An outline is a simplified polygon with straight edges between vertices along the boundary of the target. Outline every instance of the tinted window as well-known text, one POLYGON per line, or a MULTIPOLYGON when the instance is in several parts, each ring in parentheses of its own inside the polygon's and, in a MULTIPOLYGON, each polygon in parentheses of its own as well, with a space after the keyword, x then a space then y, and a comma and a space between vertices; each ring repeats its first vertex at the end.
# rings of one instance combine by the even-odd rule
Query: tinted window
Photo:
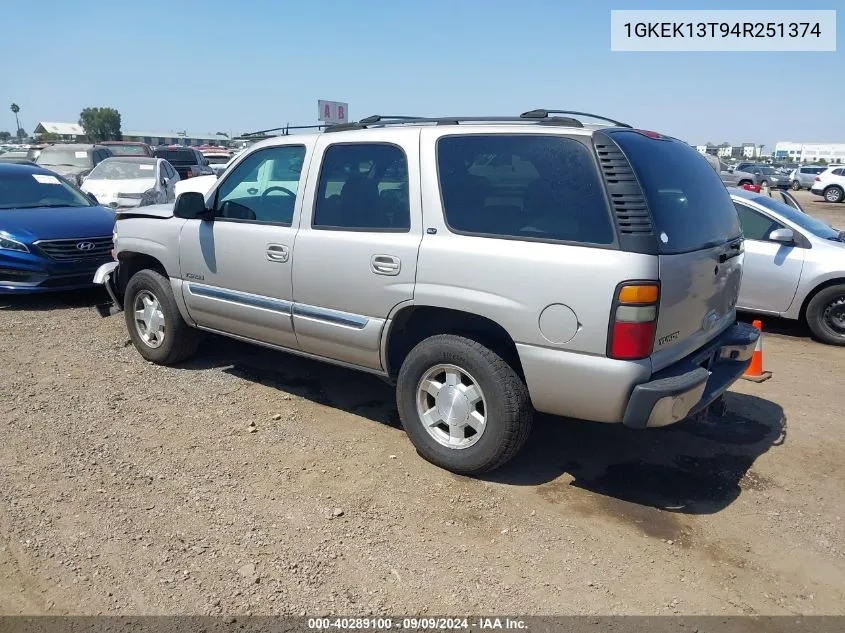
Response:
POLYGON ((304 146, 285 146, 262 149, 253 153, 244 159, 226 178, 218 189, 214 213, 217 218, 289 225, 292 221, 299 184, 301 168, 304 161, 305 151, 304 146))
POLYGON ((438 172, 446 222, 453 231, 485 235, 604 244, 613 243, 615 236, 596 166, 589 149, 577 141, 557 136, 523 135, 468 135, 443 137, 437 144, 438 172))
POLYGON ((776 222, 764 215, 740 203, 735 203, 735 205, 743 233, 746 239, 762 241, 767 241, 770 233, 775 229, 782 228, 780 224, 776 222))
POLYGON ((193 150, 187 149, 165 149, 161 150, 156 150, 153 154, 157 157, 162 158, 174 165, 193 165, 197 164, 193 150))
POLYGON ((327 148, 323 158, 312 226, 318 228, 350 229, 407 232, 410 228, 410 210, 408 194, 408 176, 406 156, 400 148, 392 145, 371 143, 358 143, 343 145, 332 145, 327 148))
POLYGON ((819 237, 826 239, 837 239, 839 235, 839 231, 835 230, 829 225, 816 218, 791 207, 783 203, 766 196, 755 196, 754 202, 769 209, 795 224, 819 237))
POLYGON ((678 141, 652 139, 638 132, 613 132, 613 138, 626 154, 643 189, 659 236, 659 252, 665 254, 682 253, 717 245, 738 236, 741 231, 735 209, 729 194, 717 173, 690 147, 678 141))
MULTIPOLYGON (((27 171, 16 171, 4 172, 0 179, 0 209, 51 207, 87 207, 92 206, 91 201, 83 194, 64 180, 53 174, 33 174, 27 171)), ((3 217, 0 213, 0 225, 3 221, 3 217)))
POLYGON ((838 176, 842 176, 844 173, 845 175, 845 169, 836 169, 831 172, 832 174, 838 176))

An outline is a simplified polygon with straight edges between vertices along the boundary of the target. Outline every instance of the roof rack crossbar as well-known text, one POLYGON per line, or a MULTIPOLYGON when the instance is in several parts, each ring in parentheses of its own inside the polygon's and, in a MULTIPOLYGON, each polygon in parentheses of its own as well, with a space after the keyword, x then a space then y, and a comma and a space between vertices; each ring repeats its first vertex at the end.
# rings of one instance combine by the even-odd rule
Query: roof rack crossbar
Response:
POLYGON ((611 123, 617 126, 630 128, 632 126, 614 119, 586 112, 562 110, 546 109, 537 109, 525 112, 520 115, 521 118, 532 120, 541 119, 548 119, 552 115, 559 114, 579 116, 585 116, 611 123))

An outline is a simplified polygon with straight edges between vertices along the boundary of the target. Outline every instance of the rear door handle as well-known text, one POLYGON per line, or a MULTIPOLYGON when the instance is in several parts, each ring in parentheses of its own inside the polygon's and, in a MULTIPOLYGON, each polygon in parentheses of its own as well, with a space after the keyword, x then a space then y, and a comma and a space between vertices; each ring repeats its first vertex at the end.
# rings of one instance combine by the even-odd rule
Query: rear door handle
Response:
POLYGON ((284 263, 288 261, 290 252, 288 247, 280 244, 268 244, 266 251, 266 257, 268 261, 284 263))
POLYGON ((376 274, 393 276, 398 275, 401 269, 401 260, 397 257, 389 255, 373 255, 371 259, 371 270, 376 274))

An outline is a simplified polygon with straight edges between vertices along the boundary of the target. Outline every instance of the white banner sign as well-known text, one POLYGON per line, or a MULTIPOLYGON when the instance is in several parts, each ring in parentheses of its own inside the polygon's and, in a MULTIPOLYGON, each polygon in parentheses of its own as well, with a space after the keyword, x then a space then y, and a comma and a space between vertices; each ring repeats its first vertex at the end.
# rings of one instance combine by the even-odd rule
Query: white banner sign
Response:
POLYGON ((348 103, 318 100, 318 120, 332 124, 348 123, 348 103))

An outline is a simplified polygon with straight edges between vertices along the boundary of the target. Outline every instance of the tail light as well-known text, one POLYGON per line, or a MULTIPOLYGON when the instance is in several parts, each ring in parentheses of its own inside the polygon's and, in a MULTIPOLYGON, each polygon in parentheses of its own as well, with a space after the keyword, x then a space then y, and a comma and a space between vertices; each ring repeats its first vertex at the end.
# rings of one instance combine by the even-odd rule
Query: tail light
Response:
POLYGON ((814 179, 815 182, 821 182, 821 181, 820 177, 816 176, 814 179))
POLYGON ((619 286, 613 304, 611 317, 612 321, 608 345, 609 355, 613 359, 632 360, 646 358, 652 354, 656 327, 659 296, 659 285, 654 282, 625 282, 619 286))
POLYGON ((187 179, 193 177, 193 173, 190 169, 185 172, 185 179, 187 179))

